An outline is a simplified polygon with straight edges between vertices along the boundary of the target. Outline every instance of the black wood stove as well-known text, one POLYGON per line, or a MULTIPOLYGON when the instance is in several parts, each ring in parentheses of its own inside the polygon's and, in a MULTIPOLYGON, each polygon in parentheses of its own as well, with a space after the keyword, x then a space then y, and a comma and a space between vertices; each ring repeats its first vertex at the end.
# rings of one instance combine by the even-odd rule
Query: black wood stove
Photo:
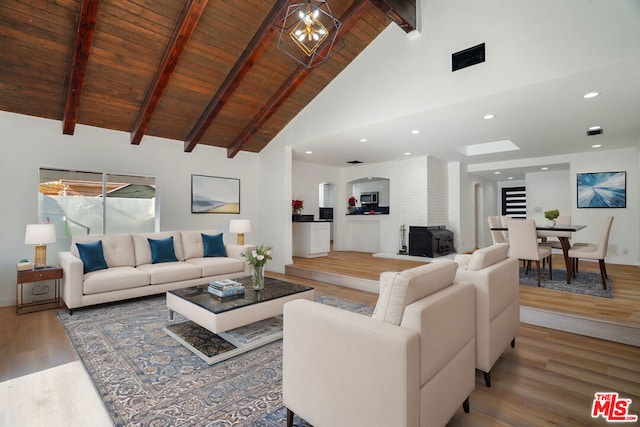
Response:
POLYGON ((409 226, 409 255, 431 257, 431 258, 445 255, 454 252, 453 231, 447 230, 444 225, 441 226, 409 226))

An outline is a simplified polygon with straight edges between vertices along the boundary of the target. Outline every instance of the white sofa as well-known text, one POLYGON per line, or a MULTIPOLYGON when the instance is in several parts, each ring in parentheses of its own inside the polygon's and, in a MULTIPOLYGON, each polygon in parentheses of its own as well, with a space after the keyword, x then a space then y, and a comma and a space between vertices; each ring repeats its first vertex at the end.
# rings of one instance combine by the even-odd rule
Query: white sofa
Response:
POLYGON ((287 410, 287 425, 291 426, 294 412, 315 427, 366 426, 420 427, 445 425, 461 406, 468 412, 468 398, 475 385, 475 289, 470 283, 453 283, 458 265, 451 261, 439 261, 397 273, 385 272, 380 277, 380 295, 372 317, 313 302, 300 300, 289 302, 284 306, 283 369, 283 403, 287 410))
POLYGON ((508 257, 509 244, 503 243, 476 250, 473 254, 462 254, 456 255, 455 260, 459 266, 455 280, 473 283, 476 289, 476 368, 483 372, 487 388, 491 386, 490 372, 493 366, 510 344, 513 348, 520 321, 519 312, 519 263, 517 258, 508 257))
POLYGON ((58 262, 63 271, 61 294, 63 300, 71 312, 75 308, 161 293, 175 289, 204 284, 217 279, 245 277, 251 275, 251 268, 240 253, 256 248, 251 245, 224 245, 227 256, 205 257, 202 234, 211 235, 220 234, 215 230, 203 231, 176 231, 153 233, 106 235, 92 235, 72 236, 71 251, 58 253, 58 262), (84 264, 80 257, 76 243, 86 244, 99 241, 100 239, 107 268, 84 273, 84 264), (171 262, 152 263, 152 254, 148 239, 160 240, 173 237, 173 247, 177 261, 171 262))

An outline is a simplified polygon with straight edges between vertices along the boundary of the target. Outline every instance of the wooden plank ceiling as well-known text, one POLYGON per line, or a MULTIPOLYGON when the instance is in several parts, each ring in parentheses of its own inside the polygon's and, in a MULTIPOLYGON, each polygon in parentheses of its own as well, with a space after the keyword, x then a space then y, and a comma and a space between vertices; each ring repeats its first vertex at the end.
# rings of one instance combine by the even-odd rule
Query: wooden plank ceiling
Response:
POLYGON ((240 151, 259 152, 337 75, 393 21, 407 32, 415 28, 415 0, 333 0, 330 4, 333 14, 342 21, 341 35, 346 47, 320 66, 309 69, 303 67, 277 48, 279 29, 273 25, 281 20, 291 0, 48 0, 1 0, 0 5, 0 110, 60 120, 64 133, 73 135, 76 123, 129 132, 132 144, 145 144, 144 135, 150 135, 184 141, 184 150, 189 153, 199 144, 226 148, 230 158, 240 151))

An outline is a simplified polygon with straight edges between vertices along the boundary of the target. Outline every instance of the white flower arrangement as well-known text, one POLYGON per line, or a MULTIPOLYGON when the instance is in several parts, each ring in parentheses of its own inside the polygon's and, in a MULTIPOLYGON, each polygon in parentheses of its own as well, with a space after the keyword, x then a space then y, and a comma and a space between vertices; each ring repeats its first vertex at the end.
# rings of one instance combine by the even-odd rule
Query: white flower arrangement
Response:
POLYGON ((264 244, 259 244, 256 249, 251 252, 243 252, 241 255, 246 258, 248 262, 254 269, 258 267, 263 267, 267 261, 272 259, 272 248, 264 244))

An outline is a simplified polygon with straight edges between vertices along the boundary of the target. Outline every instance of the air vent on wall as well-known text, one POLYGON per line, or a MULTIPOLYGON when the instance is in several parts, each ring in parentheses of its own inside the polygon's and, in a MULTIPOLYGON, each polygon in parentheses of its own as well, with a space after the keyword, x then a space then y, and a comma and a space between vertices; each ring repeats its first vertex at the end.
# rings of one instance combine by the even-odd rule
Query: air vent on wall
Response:
POLYGON ((452 54, 452 72, 456 71, 460 69, 475 65, 480 63, 485 62, 485 44, 483 43, 476 46, 457 52, 452 54))
POLYGON ((364 162, 357 160, 353 160, 351 161, 347 161, 347 163, 352 164, 360 164, 364 162))
POLYGON ((590 136, 599 135, 603 133, 603 129, 601 128, 597 128, 599 129, 593 129, 587 130, 587 135, 590 136))

